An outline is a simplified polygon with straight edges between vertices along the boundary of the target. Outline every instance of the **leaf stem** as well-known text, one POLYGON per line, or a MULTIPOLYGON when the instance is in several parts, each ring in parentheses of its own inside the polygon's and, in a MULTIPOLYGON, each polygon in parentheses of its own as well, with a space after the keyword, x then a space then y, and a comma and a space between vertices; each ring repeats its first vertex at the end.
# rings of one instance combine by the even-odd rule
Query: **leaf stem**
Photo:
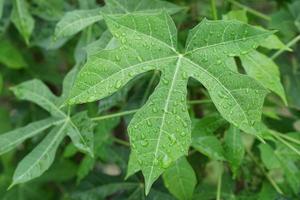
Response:
POLYGON ((291 137, 284 134, 276 133, 278 132, 273 132, 273 134, 275 134, 280 137, 287 140, 296 144, 299 144, 300 146, 300 141, 296 139, 291 137))
MULTIPOLYGON (((91 118, 92 121, 99 121, 112 118, 117 117, 124 116, 136 113, 139 109, 140 108, 136 109, 135 109, 122 112, 115 113, 102 116, 91 118)), ((209 100, 190 100, 192 101, 188 101, 188 103, 194 105, 192 104, 197 104, 210 103, 213 101, 209 100)))
POLYGON ((223 165, 221 165, 220 169, 221 167, 219 174, 218 182, 217 191, 216 200, 221 200, 221 193, 222 183, 223 169, 223 165))
POLYGON ((241 8, 254 15, 268 21, 271 21, 271 18, 268 16, 249 7, 239 3, 240 2, 236 2, 235 0, 229 0, 227 1, 240 8, 241 8))
POLYGON ((300 39, 300 33, 299 35, 295 37, 289 42, 287 44, 285 48, 283 48, 280 49, 271 56, 271 59, 275 59, 280 55, 286 50, 287 47, 288 48, 296 44, 300 39))
POLYGON ((249 156, 254 162, 258 167, 260 170, 268 180, 274 188, 279 194, 283 194, 282 190, 280 188, 270 175, 269 175, 265 169, 256 159, 250 150, 247 149, 246 151, 249 156))
POLYGON ((129 142, 128 142, 124 140, 118 139, 120 138, 113 137, 113 141, 116 143, 126 146, 126 147, 130 147, 130 146, 129 142))
POLYGON ((116 117, 129 115, 134 113, 138 111, 140 109, 132 109, 134 110, 130 110, 122 112, 115 113, 102 116, 91 118, 91 120, 96 121, 100 121, 106 119, 108 119, 116 117))
POLYGON ((215 21, 216 20, 218 19, 217 8, 216 9, 216 4, 215 0, 211 0, 211 3, 212 17, 215 21))
POLYGON ((271 134, 283 144, 285 145, 290 149, 300 156, 300 151, 293 146, 288 142, 284 140, 275 133, 272 131, 270 131, 271 134))

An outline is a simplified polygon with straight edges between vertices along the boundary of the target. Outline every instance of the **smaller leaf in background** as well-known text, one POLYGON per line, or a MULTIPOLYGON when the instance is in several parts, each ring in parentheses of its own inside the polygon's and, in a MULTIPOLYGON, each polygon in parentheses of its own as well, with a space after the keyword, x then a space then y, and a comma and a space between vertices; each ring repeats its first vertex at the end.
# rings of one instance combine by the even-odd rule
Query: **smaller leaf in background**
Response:
POLYGON ((36 79, 32 79, 34 80, 27 81, 20 84, 16 86, 11 88, 14 93, 19 99, 26 100, 33 102, 40 106, 46 110, 51 113, 51 115, 58 117, 65 117, 65 113, 64 113, 57 107, 56 102, 58 102, 58 98, 55 96, 53 94, 49 89, 42 81, 36 79))
POLYGON ((280 163, 278 159, 274 154, 274 150, 270 145, 266 143, 267 144, 261 144, 257 147, 259 147, 261 159, 263 163, 266 167, 266 168, 270 170, 273 169, 280 168, 280 163))
POLYGON ((24 127, 15 129, 9 132, 0 135, 0 155, 5 153, 11 150, 21 143, 25 140, 38 134, 43 132, 45 130, 54 125, 57 125, 63 122, 61 119, 49 118, 35 122, 33 122, 24 127))
POLYGON ((97 9, 87 10, 77 10, 71 11, 66 13, 63 17, 57 24, 55 30, 55 38, 58 39, 64 37, 68 37, 73 35, 77 33, 96 22, 102 20, 103 18, 100 12, 100 8, 95 8, 97 9))
POLYGON ((78 169, 77 174, 77 183, 80 183, 82 179, 86 177, 90 171, 94 168, 95 163, 95 159, 89 156, 85 156, 81 162, 78 169))
POLYGON ((27 45, 28 43, 29 45, 29 40, 31 35, 34 28, 34 20, 28 10, 28 6, 25 0, 13 0, 13 8, 11 16, 11 19, 14 24, 20 33, 23 37, 27 45))
POLYGON ((264 200, 273 199, 277 199, 278 195, 276 191, 268 182, 264 182, 262 188, 259 193, 258 196, 258 200, 264 200))
POLYGON ((244 146, 241 135, 242 133, 237 128, 232 125, 231 125, 229 129, 226 132, 224 140, 224 150, 226 159, 229 163, 231 167, 231 169, 234 175, 234 177, 236 177, 238 170, 242 163, 244 157, 245 151, 244 146))
POLYGON ((242 64, 248 75, 254 78, 259 82, 265 87, 271 90, 281 97, 281 98, 285 104, 287 104, 287 100, 286 99, 284 90, 280 80, 280 73, 278 67, 274 61, 268 57, 263 54, 262 54, 257 51, 253 51, 248 54, 249 55, 241 56, 241 58, 242 64))
POLYGON ((225 160, 223 147, 222 146, 220 141, 214 134, 215 131, 226 123, 226 122, 221 116, 217 115, 210 115, 212 116, 207 116, 199 120, 195 121, 194 121, 192 133, 192 147, 196 149, 198 151, 211 158, 211 159, 220 160, 225 160))
POLYGON ((13 45, 9 40, 5 39, 1 38, 3 39, 0 39, 1 48, 0 49, 0 63, 1 63, 5 66, 12 69, 19 69, 23 68, 27 66, 27 64, 21 53, 18 48, 13 45))
POLYGON ((68 125, 67 127, 67 131, 68 137, 69 135, 72 140, 73 144, 80 150, 84 152, 89 154, 92 157, 94 157, 94 138, 93 131, 95 124, 92 120, 88 117, 87 112, 80 112, 75 115, 70 119, 67 121, 68 125))
POLYGON ((47 21, 58 21, 63 15, 64 1, 62 0, 50 0, 52 1, 44 0, 32 0, 32 1, 33 6, 31 6, 31 13, 47 21))
POLYGON ((248 19, 246 10, 232 10, 222 17, 225 20, 238 20, 245 23, 248 23, 248 19))
POLYGON ((56 152, 60 143, 63 139, 66 134, 66 130, 67 122, 52 129, 50 133, 43 139, 41 143, 30 152, 18 165, 13 177, 13 181, 10 188, 15 185, 29 181, 41 175, 50 167, 54 160, 56 152))
POLYGON ((181 200, 187 200, 192 199, 193 193, 197 182, 196 177, 196 175, 193 169, 185 157, 182 157, 173 163, 171 167, 170 167, 164 172, 163 177, 164 183, 170 192, 172 194, 177 198, 181 200))

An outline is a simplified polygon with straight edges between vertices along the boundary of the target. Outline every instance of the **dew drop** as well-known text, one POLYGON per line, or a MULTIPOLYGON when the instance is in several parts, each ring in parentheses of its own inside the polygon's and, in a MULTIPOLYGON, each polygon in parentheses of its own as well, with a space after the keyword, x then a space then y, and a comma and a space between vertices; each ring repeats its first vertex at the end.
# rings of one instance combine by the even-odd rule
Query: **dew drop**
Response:
POLYGON ((188 76, 186 72, 183 72, 182 74, 182 78, 186 79, 188 76))
POLYGON ((152 110, 154 113, 157 113, 158 111, 156 107, 153 107, 152 110))
POLYGON ((116 54, 115 59, 116 61, 120 61, 120 57, 117 55, 116 54))
POLYGON ((157 158, 156 157, 153 161, 153 163, 154 165, 158 165, 159 162, 157 158))
POLYGON ((241 54, 244 55, 248 53, 247 51, 242 51, 241 54))
POLYGON ((168 139, 170 140, 170 144, 173 145, 176 141, 176 136, 175 138, 174 134, 170 134, 169 136, 168 134, 168 139))
POLYGON ((165 155, 162 160, 161 165, 161 167, 165 169, 169 167, 172 161, 171 160, 168 155, 165 155))
POLYGON ((115 87, 117 89, 119 89, 120 88, 122 84, 121 80, 120 80, 116 82, 115 87))
POLYGON ((181 132, 180 135, 181 136, 183 137, 186 136, 186 132, 181 132))
POLYGON ((152 124, 150 120, 147 120, 147 125, 150 127, 152 127, 152 124))
POLYGON ((141 62, 143 62, 143 59, 139 56, 136 58, 141 62))
POLYGON ((149 142, 146 140, 142 140, 141 143, 142 146, 144 147, 148 146, 149 142))
POLYGON ((223 62, 220 60, 221 59, 217 60, 217 64, 221 64, 223 62))
POLYGON ((125 44, 127 42, 126 38, 122 38, 121 41, 122 44, 125 44))

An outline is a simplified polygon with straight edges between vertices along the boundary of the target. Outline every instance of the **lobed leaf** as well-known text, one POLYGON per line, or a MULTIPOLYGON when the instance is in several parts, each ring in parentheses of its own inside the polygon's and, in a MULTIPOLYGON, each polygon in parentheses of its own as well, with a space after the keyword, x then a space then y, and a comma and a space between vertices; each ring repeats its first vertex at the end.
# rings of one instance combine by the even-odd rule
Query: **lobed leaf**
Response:
POLYGON ((140 13, 121 15, 105 15, 105 20, 112 34, 119 42, 119 47, 112 49, 104 49, 89 57, 87 63, 79 73, 68 101, 71 104, 89 102, 106 97, 117 91, 137 75, 152 70, 157 70, 161 72, 160 82, 153 93, 145 104, 134 116, 128 128, 132 150, 137 158, 138 164, 145 178, 145 189, 147 195, 153 182, 176 160, 186 154, 191 143, 191 124, 186 105, 187 86, 188 78, 192 77, 201 82, 208 91, 214 103, 221 114, 225 119, 249 134, 259 135, 255 127, 260 120, 263 102, 267 91, 258 83, 248 76, 231 71, 226 64, 229 57, 245 55, 256 48, 263 39, 273 33, 262 30, 237 21, 212 21, 204 20, 190 32, 186 47, 186 51, 183 55, 177 51, 177 31, 173 21, 166 12, 144 14, 140 13))

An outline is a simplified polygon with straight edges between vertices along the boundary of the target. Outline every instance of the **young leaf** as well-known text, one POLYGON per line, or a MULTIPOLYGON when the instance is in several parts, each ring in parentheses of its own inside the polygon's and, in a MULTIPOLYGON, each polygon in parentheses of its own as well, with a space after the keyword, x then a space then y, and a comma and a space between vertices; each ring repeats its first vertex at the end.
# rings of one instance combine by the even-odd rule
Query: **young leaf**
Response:
POLYGON ((35 79, 33 80, 27 81, 12 88, 11 88, 14 93, 19 99, 26 100, 33 102, 37 104, 46 110, 54 116, 59 117, 64 117, 65 115, 66 114, 57 107, 56 102, 58 101, 57 97, 53 95, 51 91, 48 88, 42 81, 35 79))
POLYGON ((191 140, 190 134, 191 130, 191 124, 186 105, 187 82, 189 77, 193 77, 205 86, 218 110, 224 118, 247 133, 258 135, 254 125, 260 121, 262 105, 267 91, 258 83, 250 77, 229 70, 224 63, 231 56, 239 56, 247 53, 255 47, 266 37, 273 33, 263 30, 235 21, 212 21, 204 20, 190 32, 186 47, 186 51, 183 55, 176 51, 177 43, 177 33, 176 28, 169 15, 163 12, 152 14, 129 14, 120 16, 110 15, 104 16, 111 33, 120 41, 120 47, 108 50, 103 50, 89 58, 87 63, 80 72, 72 90, 69 101, 70 104, 89 102, 106 97, 119 89, 138 74, 155 69, 161 71, 161 80, 155 90, 146 103, 135 115, 128 128, 132 150, 135 151, 146 182, 146 193, 148 193, 153 182, 177 159, 187 153, 191 140))
POLYGON ((21 161, 18 165, 13 177, 13 181, 10 187, 14 185, 26 182, 43 174, 50 166, 54 160, 56 151, 60 143, 63 139, 66 134, 66 130, 67 122, 66 122, 61 125, 56 127, 44 138, 40 144, 21 161))
POLYGON ((42 132, 50 127, 54 125, 57 125, 63 122, 63 120, 54 118, 51 117, 46 119, 31 123, 24 127, 16 129, 6 133, 0 135, 0 155, 5 153, 9 151, 14 148, 25 140, 38 134, 42 132))
POLYGON ((164 183, 165 185, 171 193, 172 194, 177 198, 181 200, 187 200, 192 199, 193 192, 197 182, 196 177, 196 175, 193 169, 185 157, 183 157, 174 162, 174 164, 164 172, 163 177, 164 183))
POLYGON ((97 9, 89 10, 76 10, 69 12, 67 12, 64 16, 58 23, 56 26, 55 31, 55 35, 56 39, 63 37, 68 37, 73 35, 77 33, 88 26, 94 23, 103 19, 99 8, 95 8, 97 9))
POLYGON ((273 60, 262 54, 257 51, 253 51, 248 54, 240 57, 244 68, 249 76, 253 77, 265 87, 271 90, 281 97, 281 98, 285 104, 287 104, 287 100, 286 99, 284 90, 280 80, 280 73, 278 67, 273 60))
POLYGON ((241 136, 241 132, 235 127, 231 125, 227 132, 226 133, 224 141, 224 150, 226 159, 229 163, 233 172, 234 176, 238 175, 237 174, 237 172, 242 162, 245 152, 244 145, 241 136))
POLYGON ((28 10, 27 4, 25 0, 13 0, 13 8, 11 16, 11 19, 14 24, 20 33, 23 37, 26 43, 29 44, 29 40, 32 32, 34 28, 34 20, 32 16, 30 14, 28 10))

